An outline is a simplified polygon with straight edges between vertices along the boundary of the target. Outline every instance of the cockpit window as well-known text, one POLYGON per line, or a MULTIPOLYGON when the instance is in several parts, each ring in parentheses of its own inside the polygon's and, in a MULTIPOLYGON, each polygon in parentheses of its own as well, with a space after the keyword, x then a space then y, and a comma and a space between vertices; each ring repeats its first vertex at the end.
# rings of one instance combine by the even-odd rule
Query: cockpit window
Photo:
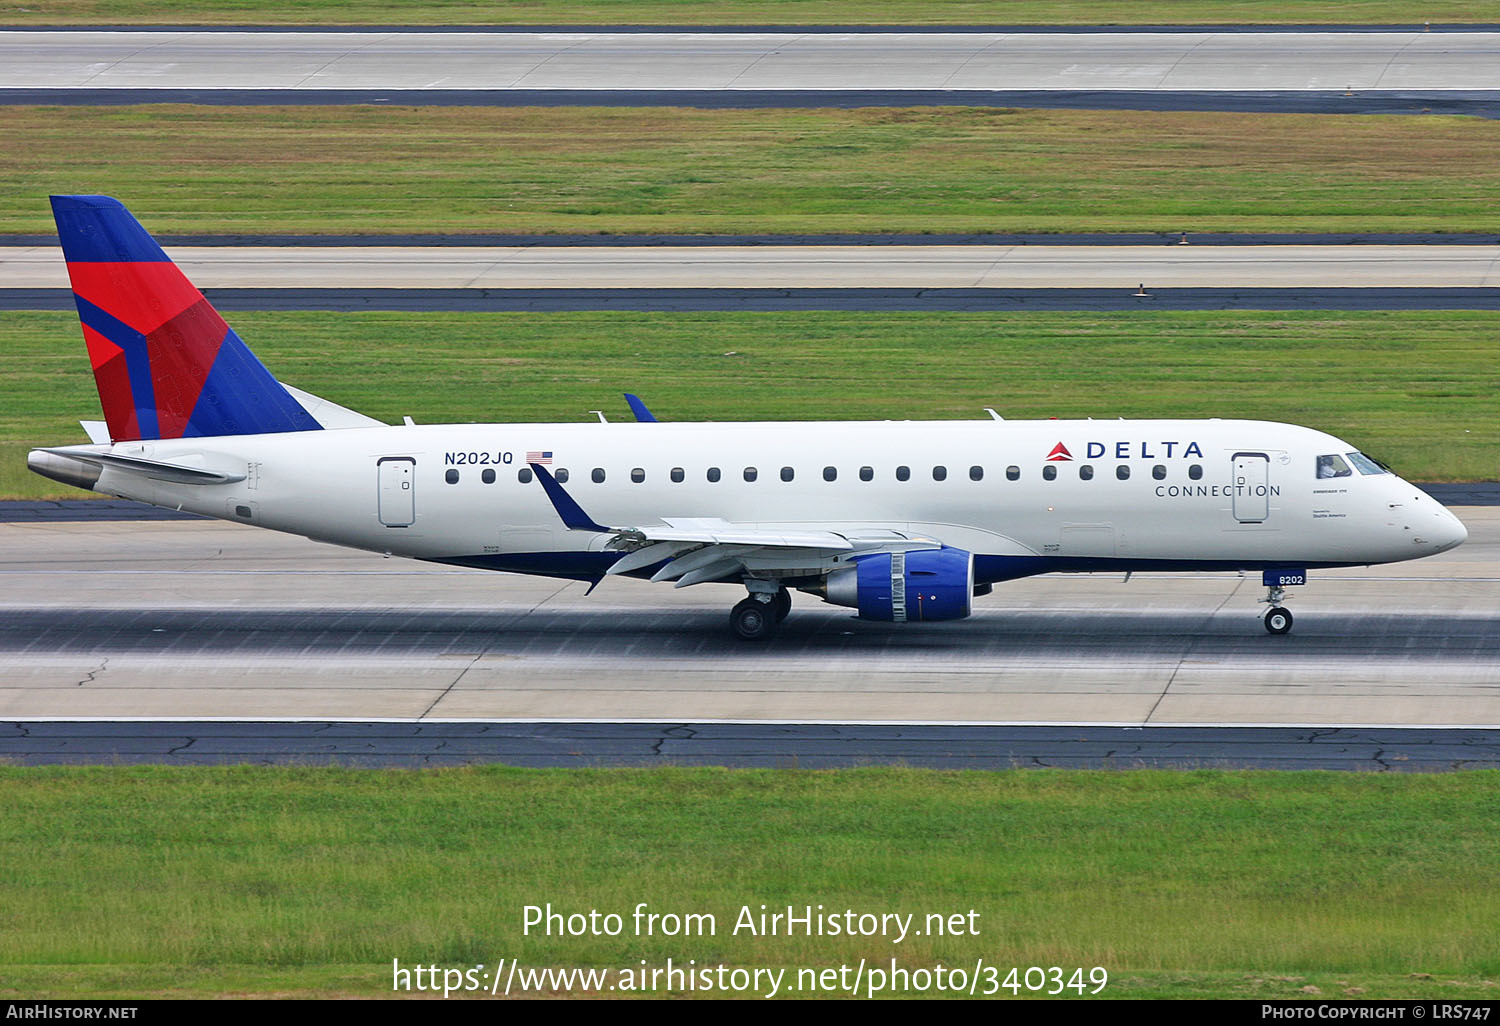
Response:
POLYGON ((1335 453, 1328 455, 1322 455, 1317 458, 1316 475, 1318 479, 1338 478, 1352 476, 1353 472, 1343 458, 1335 453))
POLYGON ((1373 476, 1389 472, 1371 458, 1359 452, 1347 452, 1347 458, 1362 475, 1373 476))

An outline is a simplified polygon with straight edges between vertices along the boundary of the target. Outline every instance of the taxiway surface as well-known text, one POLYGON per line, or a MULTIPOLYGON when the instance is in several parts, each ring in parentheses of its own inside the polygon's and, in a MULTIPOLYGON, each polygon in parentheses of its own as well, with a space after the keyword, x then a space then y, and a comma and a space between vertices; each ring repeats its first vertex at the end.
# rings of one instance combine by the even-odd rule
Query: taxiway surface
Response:
POLYGON ((431 767, 492 763, 537 767, 651 766, 664 764, 813 769, 891 763, 944 769, 1079 768, 1226 768, 1412 771, 1500 768, 1500 729, 1118 727, 692 722, 491 722, 459 721, 389 722, 309 721, 0 721, 0 760, 20 765, 161 763, 173 765, 268 764, 431 767))
POLYGON ((730 640, 725 622, 738 588, 683 589, 610 579, 589 597, 582 584, 429 566, 217 522, 36 522, 0 524, 0 720, 66 717, 556 720, 1022 723, 1500 726, 1500 507, 1458 508, 1472 534, 1468 544, 1434 559, 1367 569, 1320 572, 1288 602, 1298 619, 1292 635, 1272 638, 1260 625, 1259 580, 1228 574, 1051 576, 999 585, 968 621, 899 627, 859 622, 848 611, 800 596, 780 635, 761 647, 730 640))
POLYGON ((117 31, 0 31, 0 88, 113 89, 452 90, 660 90, 664 91, 987 90, 1170 92, 1259 91, 1322 92, 1494 90, 1500 58, 1500 31, 1216 31, 1164 32, 727 32, 491 31, 475 32, 117 31))
MULTIPOLYGON (((1362 289, 1500 288, 1500 245, 1332 245, 1218 246, 1189 244, 1171 246, 1023 245, 864 245, 403 247, 399 246, 220 246, 168 247, 169 254, 199 288, 276 289, 953 289, 1118 289, 1146 284, 1161 289, 1340 289, 1352 296, 1362 289)), ((0 284, 9 289, 68 289, 68 277, 61 251, 53 246, 0 246, 0 284)))

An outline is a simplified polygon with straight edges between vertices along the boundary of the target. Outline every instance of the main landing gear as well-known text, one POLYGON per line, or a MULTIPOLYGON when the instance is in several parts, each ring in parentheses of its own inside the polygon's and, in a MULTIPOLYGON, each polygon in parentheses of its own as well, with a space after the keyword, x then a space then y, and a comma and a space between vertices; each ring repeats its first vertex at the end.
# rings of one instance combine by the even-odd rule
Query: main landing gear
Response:
POLYGON ((761 586, 762 582, 746 582, 752 593, 731 609, 730 627, 739 638, 750 641, 766 640, 791 611, 791 598, 787 588, 775 585, 761 586))
POLYGON ((1294 618, 1289 610, 1280 605, 1285 597, 1285 589, 1277 586, 1269 586, 1267 597, 1261 601, 1268 602, 1271 606, 1264 618, 1264 624, 1267 631, 1274 635, 1285 635, 1291 630, 1294 618))

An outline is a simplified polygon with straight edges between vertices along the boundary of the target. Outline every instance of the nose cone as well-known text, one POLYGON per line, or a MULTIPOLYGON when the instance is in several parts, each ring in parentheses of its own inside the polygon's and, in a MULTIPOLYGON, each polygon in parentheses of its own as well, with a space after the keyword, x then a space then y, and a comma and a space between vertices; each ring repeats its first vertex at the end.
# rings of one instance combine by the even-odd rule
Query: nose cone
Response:
POLYGON ((1468 532, 1464 524, 1453 514, 1445 508, 1439 507, 1431 532, 1436 551, 1440 552, 1455 548, 1468 539, 1468 532))

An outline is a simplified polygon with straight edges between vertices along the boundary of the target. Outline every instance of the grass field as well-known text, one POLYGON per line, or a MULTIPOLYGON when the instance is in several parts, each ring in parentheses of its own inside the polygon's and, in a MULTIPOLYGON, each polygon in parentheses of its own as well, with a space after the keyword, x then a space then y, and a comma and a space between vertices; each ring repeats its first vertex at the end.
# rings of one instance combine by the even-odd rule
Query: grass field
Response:
POLYGON ((232 0, 210 4, 197 0, 28 0, 27 4, 0 8, 0 24, 432 24, 617 24, 1033 24, 1396 23, 1400 24, 1486 22, 1497 20, 1492 5, 1474 0, 1430 0, 1417 7, 1394 0, 1284 0, 1278 4, 1259 0, 976 0, 709 0, 507 0, 490 4, 466 0, 340 0, 324 4, 307 0, 232 0))
POLYGON ((1430 0, 1418 8, 1391 0, 1285 0, 1279 4, 1258 0, 1109 0, 1097 3, 1066 0, 851 0, 514 0, 488 4, 465 0, 342 0, 327 4, 306 0, 238 0, 209 4, 196 0, 32 0, 24 6, 0 7, 0 24, 426 24, 430 25, 579 24, 912 24, 1172 24, 1387 23, 1408 24, 1494 21, 1496 15, 1490 5, 1472 0, 1430 0))
MULTIPOLYGON (((231 323, 279 378, 388 422, 563 421, 586 419, 594 407, 628 418, 620 392, 637 391, 664 420, 974 419, 989 405, 1008 417, 1247 417, 1288 421, 1334 432, 1417 480, 1494 480, 1500 468, 1500 314, 1474 312, 1272 313, 1247 312, 1041 313, 667 313, 465 314, 233 313, 231 323)), ((5 313, 0 325, 0 496, 82 496, 26 471, 23 456, 31 445, 80 443, 79 418, 98 418, 98 401, 76 319, 71 313, 5 313)))
POLYGON ((392 959, 451 967, 515 958, 528 965, 625 966, 688 959, 735 965, 825 966, 897 957, 907 965, 1104 966, 1112 995, 1303 996, 1313 986, 1326 996, 1492 996, 1500 969, 1500 860, 1496 773, 1396 774, 1034 771, 966 774, 894 769, 846 771, 361 771, 253 768, 0 768, 0 864, 5 865, 5 908, 0 920, 0 996, 246 992, 389 993, 392 959), (740 905, 865 911, 978 913, 978 936, 889 939, 731 935, 740 905), (714 913, 718 928, 713 938, 522 936, 522 906, 550 902, 556 910, 627 913, 642 901, 656 911, 714 913))
POLYGON ((0 233, 52 233, 48 193, 107 193, 121 198, 153 232, 300 233, 702 233, 1262 231, 1500 231, 1500 122, 1475 118, 939 109, 767 110, 316 107, 274 108, 143 106, 0 109, 0 233), (172 166, 163 170, 164 138, 172 166))

